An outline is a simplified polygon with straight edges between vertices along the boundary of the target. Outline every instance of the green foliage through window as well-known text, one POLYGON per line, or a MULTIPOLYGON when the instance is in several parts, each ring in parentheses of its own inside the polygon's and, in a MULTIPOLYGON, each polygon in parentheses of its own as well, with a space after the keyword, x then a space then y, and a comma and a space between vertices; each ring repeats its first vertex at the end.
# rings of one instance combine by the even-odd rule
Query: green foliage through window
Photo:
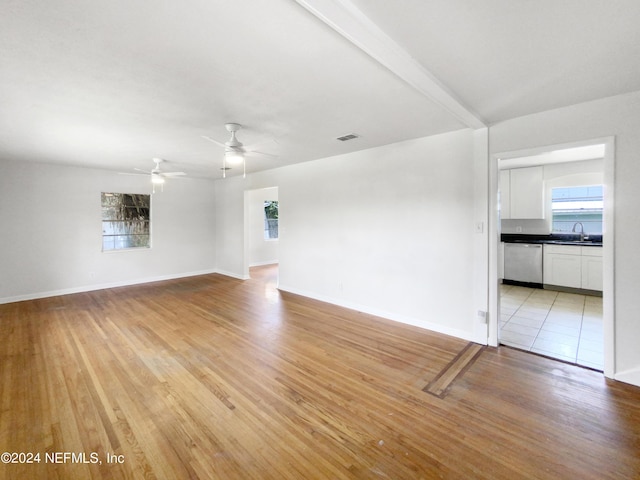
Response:
POLYGON ((265 211, 264 221, 265 225, 264 236, 265 239, 278 239, 278 201, 264 201, 264 213, 265 211))

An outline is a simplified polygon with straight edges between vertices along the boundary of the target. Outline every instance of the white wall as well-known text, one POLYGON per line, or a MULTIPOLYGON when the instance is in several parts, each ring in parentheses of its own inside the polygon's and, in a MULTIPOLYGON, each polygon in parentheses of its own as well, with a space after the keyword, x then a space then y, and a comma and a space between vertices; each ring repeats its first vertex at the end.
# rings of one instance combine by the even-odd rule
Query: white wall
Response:
POLYGON ((249 279, 248 270, 249 263, 245 241, 245 223, 246 211, 244 199, 245 188, 248 184, 248 180, 241 177, 229 177, 215 182, 215 204, 211 207, 215 209, 216 230, 215 243, 217 272, 237 278, 244 279, 249 279))
MULTIPOLYGON (((474 131, 464 130, 295 165, 248 176, 246 180, 233 178, 217 181, 224 187, 217 189, 217 219, 229 219, 218 252, 218 266, 226 259, 230 274, 243 277, 242 218, 232 221, 229 212, 242 213, 237 203, 242 201, 242 191, 278 185, 280 204, 279 287, 286 290, 464 338, 486 342, 486 327, 477 329, 476 297, 468 293, 474 291, 476 238, 474 232, 476 195, 484 195, 478 215, 486 217, 486 192, 482 191, 486 181, 477 186, 474 131)), ((480 169, 486 175, 486 143, 479 147, 480 169)), ((486 310, 486 287, 477 297, 486 310)), ((486 267, 479 276, 486 279, 486 267)), ((481 248, 480 256, 486 255, 486 248, 481 248)))
POLYGON ((615 313, 615 355, 614 378, 640 386, 640 349, 637 344, 640 337, 640 317, 638 311, 637 295, 640 290, 640 257, 637 253, 637 240, 640 236, 640 222, 635 221, 640 200, 640 114, 640 91, 630 94, 613 97, 509 120, 491 127, 490 132, 491 153, 504 152, 583 141, 593 139, 615 136, 615 179, 612 185, 605 185, 605 189, 614 187, 615 230, 613 254, 615 293, 613 299, 613 309, 615 313))
POLYGON ((603 159, 569 162, 547 165, 544 166, 544 198, 548 200, 545 203, 545 214, 546 230, 549 234, 553 228, 553 214, 551 202, 553 188, 566 187, 571 187, 589 185, 602 185, 604 182, 604 163, 603 159))
POLYGON ((147 177, 119 175, 115 172, 26 162, 0 161, 0 221, 2 225, 2 247, 0 251, 0 303, 93 289, 215 271, 215 222, 213 182, 187 178, 168 181, 163 192, 152 196, 152 248, 148 249, 102 253, 101 248, 101 192, 150 193, 150 185, 147 177))
POLYGON ((490 300, 489 279, 489 236, 491 229, 489 214, 489 145, 488 129, 484 128, 473 131, 474 148, 473 157, 474 205, 473 245, 473 307, 476 314, 474 321, 474 335, 473 340, 479 343, 486 344, 489 336, 488 327, 488 316, 490 300))
POLYGON ((260 265, 273 264, 278 262, 278 239, 265 239, 264 232, 264 219, 265 213, 264 206, 264 202, 269 200, 274 201, 278 201, 278 187, 267 188, 250 190, 246 193, 245 202, 247 202, 247 211, 248 219, 247 226, 248 256, 249 266, 256 266, 260 265))

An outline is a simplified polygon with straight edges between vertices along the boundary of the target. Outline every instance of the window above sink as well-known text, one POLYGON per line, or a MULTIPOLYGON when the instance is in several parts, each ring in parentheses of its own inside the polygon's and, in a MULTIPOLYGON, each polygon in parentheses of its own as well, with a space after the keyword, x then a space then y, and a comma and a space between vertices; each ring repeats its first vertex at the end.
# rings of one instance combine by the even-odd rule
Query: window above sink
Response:
POLYGON ((552 233, 584 233, 585 235, 602 233, 603 205, 603 185, 590 185, 588 186, 556 187, 551 189, 552 215, 552 233))

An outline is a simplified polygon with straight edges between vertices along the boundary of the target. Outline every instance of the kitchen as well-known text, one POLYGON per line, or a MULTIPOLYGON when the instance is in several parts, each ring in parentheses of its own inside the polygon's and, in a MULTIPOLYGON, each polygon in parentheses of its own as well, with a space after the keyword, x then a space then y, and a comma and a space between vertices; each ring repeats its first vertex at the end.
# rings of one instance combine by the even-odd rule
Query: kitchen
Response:
POLYGON ((500 187, 500 309, 499 340, 501 344, 597 370, 603 371, 603 323, 602 304, 603 282, 603 206, 604 144, 555 151, 535 156, 503 159, 499 161, 500 187))

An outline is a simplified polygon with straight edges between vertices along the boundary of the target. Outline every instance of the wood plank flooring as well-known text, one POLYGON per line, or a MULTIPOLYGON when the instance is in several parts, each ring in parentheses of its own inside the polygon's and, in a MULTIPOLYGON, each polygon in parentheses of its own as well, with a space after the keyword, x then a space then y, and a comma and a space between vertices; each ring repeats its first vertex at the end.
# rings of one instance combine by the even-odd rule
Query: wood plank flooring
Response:
POLYGON ((211 275, 0 305, 0 451, 40 454, 40 463, 0 463, 1 479, 117 479, 121 478, 200 479, 428 479, 640 479, 640 388, 606 380, 599 373, 507 348, 485 348, 463 375, 457 376, 442 399, 422 391, 462 352, 468 342, 277 291, 273 266, 252 269, 252 279, 245 282, 218 275, 211 275))

